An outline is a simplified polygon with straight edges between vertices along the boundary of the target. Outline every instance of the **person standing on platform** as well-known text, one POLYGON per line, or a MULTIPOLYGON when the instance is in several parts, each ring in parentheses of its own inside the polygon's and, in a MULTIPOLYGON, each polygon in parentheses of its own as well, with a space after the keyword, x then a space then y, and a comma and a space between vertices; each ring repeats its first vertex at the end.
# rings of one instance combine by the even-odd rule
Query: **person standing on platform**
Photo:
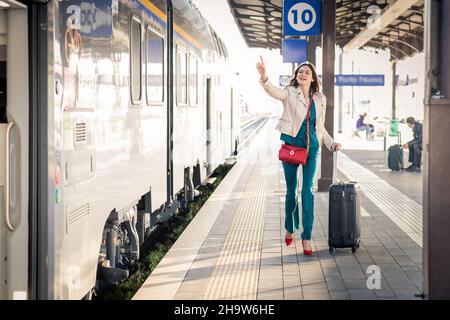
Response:
POLYGON ((420 172, 422 152, 422 137, 423 125, 416 121, 414 117, 408 117, 406 120, 407 124, 413 131, 413 135, 414 139, 409 142, 404 144, 402 148, 409 149, 409 162, 413 162, 409 167, 404 170, 414 172, 420 172))
MULTIPOLYGON (((341 144, 335 142, 326 130, 324 126, 326 107, 326 96, 320 92, 320 86, 314 65, 308 62, 303 62, 296 68, 293 76, 288 85, 283 89, 274 86, 268 78, 264 62, 261 56, 261 60, 256 66, 260 76, 260 84, 269 95, 283 103, 283 112, 278 124, 277 128, 281 133, 280 139, 286 144, 302 148, 307 148, 307 115, 308 107, 310 108, 309 141, 309 151, 307 161, 303 168, 303 179, 301 195, 302 222, 303 230, 301 234, 304 255, 312 255, 311 241, 314 216, 314 199, 313 186, 322 143, 331 151, 337 151, 341 148, 341 144)), ((285 242, 288 247, 293 242, 295 233, 299 226, 298 181, 298 164, 282 162, 286 181, 287 191, 285 201, 285 227, 286 231, 285 242)))

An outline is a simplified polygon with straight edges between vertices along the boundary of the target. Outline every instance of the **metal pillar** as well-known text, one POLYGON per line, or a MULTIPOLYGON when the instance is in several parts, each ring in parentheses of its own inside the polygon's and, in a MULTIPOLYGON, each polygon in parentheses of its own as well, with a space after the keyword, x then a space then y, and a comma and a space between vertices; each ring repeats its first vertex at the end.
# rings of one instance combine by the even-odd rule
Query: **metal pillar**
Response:
MULTIPOLYGON (((342 133, 342 127, 343 107, 343 86, 339 86, 339 99, 338 124, 338 133, 342 133)), ((339 74, 343 74, 343 50, 342 48, 339 57, 339 74)))
MULTIPOLYGON (((355 112, 354 97, 354 87, 353 84, 351 88, 352 92, 352 118, 353 120, 355 116, 355 112)), ((352 76, 354 73, 354 62, 352 59, 352 76)))
POLYGON ((423 172, 424 180, 423 196, 424 202, 424 216, 423 227, 424 231, 423 252, 423 286, 425 299, 450 299, 450 272, 448 265, 450 258, 450 216, 448 212, 450 205, 450 198, 447 193, 450 188, 450 170, 448 170, 448 162, 450 158, 450 149, 446 147, 450 133, 450 66, 448 62, 450 58, 450 34, 444 31, 450 29, 450 17, 442 12, 450 12, 450 1, 428 0, 425 3, 425 44, 426 72, 423 149, 424 153, 424 168, 423 172))
POLYGON ((50 173, 47 147, 50 140, 48 132, 50 109, 50 97, 46 94, 49 90, 50 82, 46 66, 50 63, 50 53, 52 49, 49 45, 51 36, 48 31, 51 25, 50 17, 54 12, 53 6, 41 3, 32 2, 28 8, 30 23, 28 27, 29 47, 30 52, 29 56, 30 114, 29 140, 30 146, 29 204, 28 208, 29 212, 29 279, 28 298, 34 300, 45 300, 54 298, 52 280, 54 276, 54 256, 51 252, 54 247, 54 239, 49 232, 54 224, 54 215, 49 213, 50 203, 48 192, 50 185, 49 177, 50 173))
MULTIPOLYGON (((335 75, 334 71, 336 30, 336 0, 323 1, 323 21, 327 23, 322 23, 323 29, 323 66, 322 71, 323 77, 323 91, 327 99, 327 109, 325 122, 325 126, 329 134, 332 136, 334 135, 334 95, 335 75)), ((334 161, 335 153, 330 153, 323 144, 321 155, 321 177, 318 181, 318 191, 320 192, 327 191, 334 180, 335 171, 333 167, 334 161)))
POLYGON ((396 119, 396 62, 393 62, 392 65, 392 70, 393 74, 392 81, 392 114, 391 119, 396 119))
POLYGON ((316 51, 317 41, 316 37, 312 36, 311 35, 308 39, 308 61, 314 65, 316 65, 316 51))
MULTIPOLYGON (((167 103, 167 145, 168 143, 167 153, 167 202, 170 203, 172 202, 174 193, 173 186, 174 185, 173 178, 174 173, 173 162, 172 155, 173 157, 173 115, 174 99, 173 90, 168 90, 167 103)), ((173 36, 174 32, 173 11, 173 5, 171 0, 167 0, 167 41, 168 45, 167 56, 168 65, 167 70, 167 80, 168 88, 173 88, 174 80, 174 76, 173 63, 174 59, 173 48, 173 36)))

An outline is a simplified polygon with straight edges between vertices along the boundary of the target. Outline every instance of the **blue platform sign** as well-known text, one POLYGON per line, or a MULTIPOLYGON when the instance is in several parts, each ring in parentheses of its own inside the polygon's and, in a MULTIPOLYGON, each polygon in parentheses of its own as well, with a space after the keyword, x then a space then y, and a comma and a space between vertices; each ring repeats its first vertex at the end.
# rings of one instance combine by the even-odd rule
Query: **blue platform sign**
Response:
POLYGON ((283 36, 316 36, 321 34, 321 14, 322 0, 283 0, 283 36))
POLYGON ((338 86, 385 86, 385 75, 373 74, 371 75, 336 75, 335 80, 335 85, 338 86))
POLYGON ((288 85, 290 80, 293 77, 290 75, 280 75, 279 78, 279 85, 280 87, 284 87, 288 85))
POLYGON ((286 39, 282 41, 282 47, 283 63, 299 63, 303 62, 307 60, 307 55, 308 43, 306 40, 292 39, 286 39))

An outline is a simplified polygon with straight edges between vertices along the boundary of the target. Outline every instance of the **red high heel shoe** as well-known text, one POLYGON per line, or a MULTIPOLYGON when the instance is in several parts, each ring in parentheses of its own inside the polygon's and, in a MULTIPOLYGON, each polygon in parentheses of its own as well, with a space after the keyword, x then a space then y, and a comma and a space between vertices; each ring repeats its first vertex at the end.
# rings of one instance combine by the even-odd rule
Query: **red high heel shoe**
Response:
POLYGON ((291 238, 286 238, 285 236, 285 242, 287 246, 290 246, 292 244, 295 237, 294 236, 291 238))
MULTIPOLYGON (((312 250, 308 250, 304 249, 304 251, 303 249, 304 255, 310 256, 314 253, 313 252, 312 250)), ((304 242, 306 240, 302 240, 302 244, 303 248, 305 247, 304 242)))

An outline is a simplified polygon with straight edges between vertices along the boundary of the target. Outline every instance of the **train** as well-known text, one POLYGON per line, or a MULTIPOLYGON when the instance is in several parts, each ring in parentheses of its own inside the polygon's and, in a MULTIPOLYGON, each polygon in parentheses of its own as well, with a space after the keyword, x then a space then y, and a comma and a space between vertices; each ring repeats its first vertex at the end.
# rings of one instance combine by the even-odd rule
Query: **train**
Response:
POLYGON ((238 149, 240 112, 226 45, 190 0, 80 0, 24 1, 2 0, 0 6, 0 196, 1 201, 0 246, 0 299, 89 299, 101 279, 112 282, 125 280, 140 255, 140 248, 147 237, 196 195, 196 188, 221 164, 238 149))

